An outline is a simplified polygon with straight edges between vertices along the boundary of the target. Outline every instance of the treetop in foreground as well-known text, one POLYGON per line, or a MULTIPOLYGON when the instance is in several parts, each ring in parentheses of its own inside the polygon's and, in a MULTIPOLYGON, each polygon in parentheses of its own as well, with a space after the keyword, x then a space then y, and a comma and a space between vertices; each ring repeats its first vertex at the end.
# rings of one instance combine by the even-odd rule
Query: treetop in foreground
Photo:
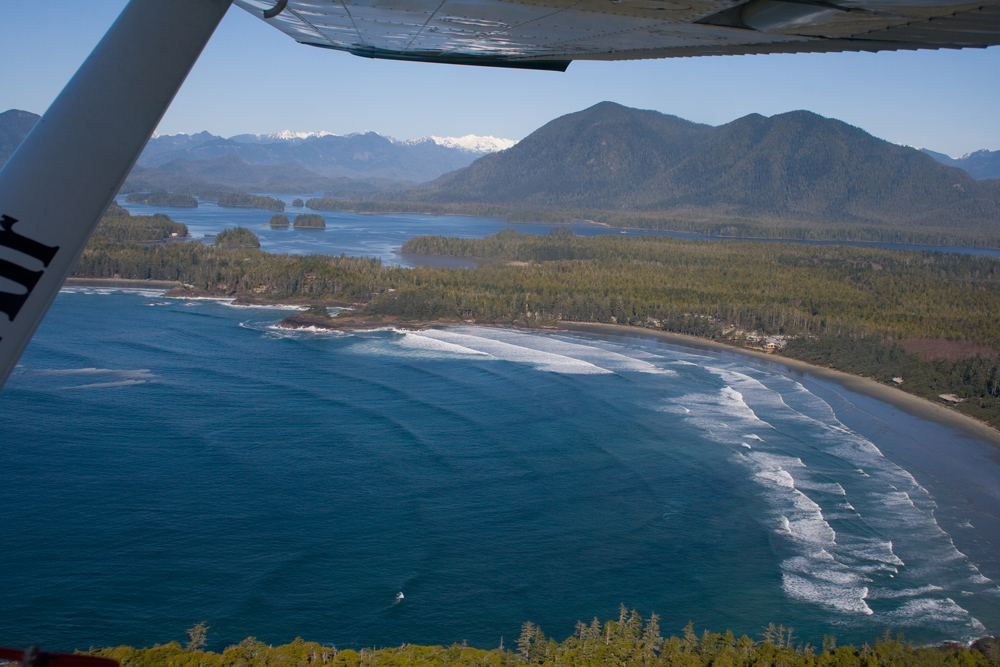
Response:
POLYGON ((932 647, 916 647, 899 635, 894 638, 889 630, 872 644, 838 646, 835 639, 825 635, 819 647, 796 639, 793 629, 771 623, 763 628, 756 641, 745 634, 737 638, 732 632, 696 634, 690 622, 681 636, 662 637, 655 613, 645 621, 634 611, 628 612, 623 606, 618 620, 578 622, 573 635, 558 643, 531 622, 524 623, 515 645, 487 650, 456 644, 447 647, 410 645, 377 649, 343 649, 298 638, 288 644, 273 647, 251 636, 219 652, 198 650, 205 634, 191 632, 209 629, 202 623, 188 631, 192 638, 186 651, 177 641, 144 649, 123 646, 91 650, 90 654, 119 660, 123 667, 514 667, 526 666, 561 667, 996 667, 1000 662, 1000 645, 995 638, 982 638, 969 647, 955 642, 932 647))

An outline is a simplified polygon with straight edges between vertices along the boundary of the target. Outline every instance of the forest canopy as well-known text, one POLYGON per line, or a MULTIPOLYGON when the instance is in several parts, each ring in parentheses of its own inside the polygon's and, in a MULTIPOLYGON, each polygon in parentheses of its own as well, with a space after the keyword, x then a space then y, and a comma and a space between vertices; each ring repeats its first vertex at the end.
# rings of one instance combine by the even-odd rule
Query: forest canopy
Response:
POLYGON ((226 229, 216 235, 215 240, 216 247, 230 249, 253 248, 255 249, 260 247, 260 243, 258 237, 249 229, 242 227, 234 227, 236 228, 226 229))
POLYGON ((323 217, 317 214, 300 214, 295 217, 294 224, 295 228, 325 228, 326 226, 323 217))
POLYGON ((238 208, 250 208, 267 210, 272 211, 284 211, 285 206, 283 201, 271 197, 265 196, 241 193, 219 194, 218 203, 219 207, 238 208))
POLYGON ((191 640, 185 649, 176 641, 143 649, 124 646, 91 650, 89 654, 118 660, 123 667, 558 667, 997 667, 1000 662, 1000 645, 995 638, 982 638, 969 647, 954 642, 934 647, 917 647, 887 630, 882 637, 862 646, 838 645, 835 637, 825 636, 814 645, 797 637, 793 629, 771 623, 762 628, 757 638, 705 631, 698 635, 690 622, 680 636, 662 637, 656 613, 646 619, 622 606, 618 620, 578 622, 573 635, 559 642, 549 637, 534 623, 524 622, 519 637, 508 647, 500 646, 491 650, 470 647, 465 643, 444 647, 406 644, 388 648, 343 649, 298 638, 286 645, 272 646, 251 636, 219 652, 202 651, 208 627, 202 623, 188 631, 191 640))

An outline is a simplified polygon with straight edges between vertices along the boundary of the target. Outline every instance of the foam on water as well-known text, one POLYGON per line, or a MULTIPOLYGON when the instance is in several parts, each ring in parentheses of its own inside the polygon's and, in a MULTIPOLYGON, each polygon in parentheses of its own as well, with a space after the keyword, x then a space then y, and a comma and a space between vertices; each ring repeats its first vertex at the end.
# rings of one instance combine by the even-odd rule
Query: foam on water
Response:
POLYGON ((461 329, 462 333, 490 338, 494 340, 503 341, 520 346, 585 361, 615 373, 643 373, 663 375, 676 375, 675 371, 667 369, 653 363, 648 359, 656 359, 655 355, 643 355, 639 350, 637 354, 625 354, 609 349, 610 344, 599 344, 589 341, 585 343, 567 340, 563 335, 540 335, 536 333, 527 334, 508 330, 466 327, 461 329))
POLYGON ((312 326, 306 327, 300 327, 292 329, 278 326, 274 324, 257 322, 246 321, 239 324, 241 328, 249 329, 268 333, 271 337, 278 338, 301 338, 305 336, 314 337, 343 337, 351 335, 347 332, 312 326))
POLYGON ((960 626, 965 636, 973 636, 979 623, 952 599, 966 586, 976 586, 979 594, 993 586, 943 532, 934 515, 936 503, 909 473, 887 460, 872 442, 852 432, 837 419, 831 407, 797 382, 757 370, 754 376, 730 366, 705 366, 725 384, 714 393, 685 394, 683 404, 697 409, 688 417, 717 442, 745 448, 733 459, 748 468, 750 478, 762 487, 772 513, 761 521, 771 527, 776 552, 781 556, 782 586, 788 597, 834 609, 842 614, 901 620, 911 624, 945 622, 960 626), (877 590, 878 608, 868 601, 871 590, 877 590), (757 441, 752 448, 745 441, 757 441))
POLYGON ((147 369, 127 370, 96 368, 82 368, 78 369, 41 369, 28 371, 37 376, 46 376, 62 378, 69 380, 76 378, 101 379, 102 381, 61 386, 60 389, 72 390, 85 389, 110 388, 144 384, 157 377, 147 369))
MULTIPOLYGON (((608 374, 613 372, 588 362, 562 354, 543 351, 522 345, 514 338, 509 342, 484 335, 475 335, 450 329, 444 330, 430 330, 419 332, 420 335, 464 349, 484 355, 483 359, 489 359, 528 364, 541 371, 563 374, 581 375, 586 374, 608 374)), ((399 347, 401 341, 397 340, 392 343, 399 347)))
POLYGON ((869 596, 872 599, 886 598, 893 599, 899 598, 914 597, 930 593, 937 593, 943 591, 941 587, 933 585, 927 585, 919 588, 894 590, 888 589, 881 589, 877 588, 870 591, 869 596))
POLYGON ((249 309, 267 311, 294 311, 299 312, 307 310, 306 306, 286 304, 240 304, 233 301, 222 301, 223 305, 238 309, 249 309))
POLYGON ((403 338, 398 343, 403 347, 437 353, 445 353, 451 355, 461 355, 495 359, 491 354, 441 339, 432 335, 426 335, 426 332, 404 332, 403 338))
POLYGON ((942 598, 923 598, 907 601, 898 607, 889 612, 879 614, 877 619, 897 627, 910 627, 920 625, 931 621, 943 624, 966 624, 970 626, 970 638, 982 636, 986 630, 982 623, 970 615, 968 611, 961 607, 950 597, 942 598))
MULTIPOLYGON (((955 505, 933 498, 910 474, 881 455, 878 429, 853 431, 838 420, 830 405, 773 367, 650 343, 626 344, 581 336, 460 327, 425 331, 341 331, 276 329, 277 314, 234 312, 221 300, 169 302, 197 308, 133 309, 136 330, 123 330, 130 370, 117 370, 92 350, 108 331, 91 334, 85 346, 43 331, 7 390, 15 418, 61 399, 67 411, 86 400, 123 422, 151 412, 173 428, 171 447, 135 448, 96 428, 94 443, 141 458, 155 452, 168 467, 184 452, 176 480, 198 493, 175 495, 182 510, 187 498, 215 498, 221 486, 239 500, 249 477, 290 493, 250 494, 242 507, 257 519, 232 524, 235 560, 251 554, 244 573, 258 573, 262 561, 278 563, 234 605, 262 627, 352 627, 348 636, 320 637, 335 642, 381 641, 405 633, 436 642, 435 623, 453 630, 478 612, 518 623, 535 607, 556 633, 566 606, 588 613, 605 601, 668 608, 676 601, 697 600, 714 627, 740 626, 765 608, 783 618, 800 618, 814 637, 833 624, 839 637, 869 639, 887 626, 912 628, 919 637, 968 639, 983 633, 977 615, 995 627, 997 587, 968 561, 935 518, 955 505), (235 532, 267 523, 275 507, 280 520, 269 526, 303 553, 235 532), (325 609, 346 609, 338 621, 330 612, 281 607, 287 590, 325 609), (388 596, 402 589, 409 598, 387 617, 388 596), (190 476, 187 460, 199 460, 212 475, 190 476), (276 403, 282 407, 262 419, 256 406, 276 403), (354 533, 372 550, 351 552, 354 533), (96 392, 60 395, 63 384, 96 392), (32 377, 61 363, 78 367, 32 377), (353 554, 362 566, 345 570, 353 554), (757 601, 741 610, 735 599, 757 601), (317 533, 323 544, 308 552, 317 533), (457 536, 468 549, 453 550, 457 536)), ((173 526, 175 516, 157 507, 164 485, 153 483, 147 512, 173 526)), ((218 525, 200 513, 191 515, 213 545, 218 525)), ((92 298, 61 325, 70 332, 100 298, 92 298)), ((215 604, 214 577, 206 576, 200 589, 215 604)), ((25 607, 4 612, 16 621, 38 611, 25 607)), ((232 561, 206 567, 237 572, 232 561)), ((22 433, 4 424, 9 443, 22 433)), ((150 296, 123 297, 145 307, 150 296)), ((102 564, 103 542, 91 562, 102 564)))
POLYGON ((71 293, 106 296, 117 294, 135 294, 150 298, 162 297, 167 290, 163 289, 130 288, 124 287, 98 287, 76 286, 64 286, 60 288, 60 293, 72 294, 71 293))

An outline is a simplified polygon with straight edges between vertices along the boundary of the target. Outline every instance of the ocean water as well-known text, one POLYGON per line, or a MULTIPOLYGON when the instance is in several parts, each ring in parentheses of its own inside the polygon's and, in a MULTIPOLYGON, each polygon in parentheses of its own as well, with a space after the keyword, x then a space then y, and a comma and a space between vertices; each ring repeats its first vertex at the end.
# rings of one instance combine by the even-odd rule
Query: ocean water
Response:
POLYGON ((524 620, 562 640, 578 621, 615 616, 619 604, 660 615, 665 634, 678 634, 683 626, 756 635, 769 622, 793 627, 800 641, 872 641, 888 627, 919 643, 1000 633, 1000 464, 995 446, 780 364, 638 338, 467 327, 346 333, 278 330, 283 309, 234 307, 223 301, 167 299, 155 293, 76 288, 62 292, 0 396, 0 641, 11 646, 37 643, 52 649, 185 640, 184 630, 202 620, 210 624, 209 647, 217 649, 251 635, 273 644, 299 637, 346 647, 462 642, 487 648, 514 643, 524 620))

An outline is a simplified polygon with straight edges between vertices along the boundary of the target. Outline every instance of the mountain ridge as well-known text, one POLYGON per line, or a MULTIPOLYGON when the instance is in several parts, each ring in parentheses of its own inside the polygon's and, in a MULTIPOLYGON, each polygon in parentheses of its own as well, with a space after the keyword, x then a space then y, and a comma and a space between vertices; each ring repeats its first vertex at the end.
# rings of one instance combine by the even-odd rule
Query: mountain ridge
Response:
POLYGON ((243 141, 211 135, 195 135, 197 140, 185 135, 166 135, 151 140, 136 162, 142 167, 159 167, 176 160, 200 161, 217 159, 227 155, 238 157, 250 164, 261 165, 293 164, 325 177, 382 178, 404 181, 425 182, 471 163, 479 154, 440 145, 429 139, 411 142, 403 142, 372 132, 341 136, 329 134, 275 141, 243 141))
POLYGON ((1000 150, 994 151, 983 149, 968 153, 958 158, 953 158, 945 154, 927 149, 921 147, 920 151, 929 155, 939 162, 949 166, 961 168, 978 180, 993 179, 1000 179, 1000 150))
POLYGON ((549 122, 510 149, 480 158, 474 164, 407 191, 408 199, 443 204, 486 204, 508 206, 643 212, 667 215, 725 215, 873 225, 962 226, 995 232, 1000 219, 1000 182, 975 180, 963 170, 945 166, 921 152, 881 140, 856 127, 806 111, 792 111, 767 118, 755 113, 714 128, 653 111, 632 109, 610 102, 604 102, 549 122))

